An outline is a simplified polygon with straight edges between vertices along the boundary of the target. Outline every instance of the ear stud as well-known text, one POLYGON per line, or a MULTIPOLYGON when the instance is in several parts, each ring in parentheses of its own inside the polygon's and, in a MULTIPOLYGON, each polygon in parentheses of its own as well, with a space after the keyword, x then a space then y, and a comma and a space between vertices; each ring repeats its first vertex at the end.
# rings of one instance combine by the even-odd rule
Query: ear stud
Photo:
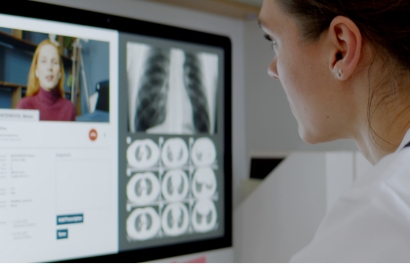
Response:
POLYGON ((343 73, 342 69, 339 69, 338 73, 337 74, 338 78, 341 78, 343 73))

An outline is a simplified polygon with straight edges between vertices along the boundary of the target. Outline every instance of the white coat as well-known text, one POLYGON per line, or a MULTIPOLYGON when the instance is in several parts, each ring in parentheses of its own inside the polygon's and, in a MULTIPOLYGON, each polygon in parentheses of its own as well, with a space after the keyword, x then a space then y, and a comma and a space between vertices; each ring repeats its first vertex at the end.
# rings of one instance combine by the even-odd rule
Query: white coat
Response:
POLYGON ((384 157, 365 175, 356 180, 349 189, 334 205, 325 216, 310 244, 292 257, 291 262, 410 262, 410 147, 403 148, 410 140, 410 129, 406 134, 399 147, 395 152, 384 157))

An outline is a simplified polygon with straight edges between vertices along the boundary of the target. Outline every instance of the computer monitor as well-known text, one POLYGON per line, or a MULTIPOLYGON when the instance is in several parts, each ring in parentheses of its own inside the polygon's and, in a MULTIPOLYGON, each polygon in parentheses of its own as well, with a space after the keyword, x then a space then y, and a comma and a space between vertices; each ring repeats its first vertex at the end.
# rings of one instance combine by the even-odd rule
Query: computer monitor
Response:
POLYGON ((0 12, 0 166, 0 262, 84 261, 139 262, 232 246, 231 184, 232 180, 231 111, 231 43, 227 37, 94 12, 28 1, 9 2, 0 12))

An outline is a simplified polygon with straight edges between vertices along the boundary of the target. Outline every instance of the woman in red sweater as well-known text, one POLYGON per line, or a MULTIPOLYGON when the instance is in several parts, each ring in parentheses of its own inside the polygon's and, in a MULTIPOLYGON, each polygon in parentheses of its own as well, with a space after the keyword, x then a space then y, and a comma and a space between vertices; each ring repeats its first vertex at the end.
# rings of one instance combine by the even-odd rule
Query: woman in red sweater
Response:
POLYGON ((38 109, 40 112, 40 120, 71 121, 75 121, 75 109, 73 104, 68 100, 64 98, 63 86, 64 82, 64 70, 62 61, 58 51, 58 47, 50 40, 43 40, 38 46, 34 54, 29 73, 26 97, 20 100, 17 106, 20 109, 38 109))

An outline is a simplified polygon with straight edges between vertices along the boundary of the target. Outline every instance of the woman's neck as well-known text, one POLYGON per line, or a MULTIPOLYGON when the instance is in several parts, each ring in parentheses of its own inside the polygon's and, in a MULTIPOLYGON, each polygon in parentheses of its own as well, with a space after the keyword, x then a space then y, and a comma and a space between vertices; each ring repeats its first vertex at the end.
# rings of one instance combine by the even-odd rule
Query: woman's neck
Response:
POLYGON ((51 105, 55 103, 57 100, 61 98, 58 88, 55 88, 49 91, 46 90, 41 87, 39 89, 38 97, 41 102, 47 105, 51 105))
POLYGON ((410 128, 410 73, 406 70, 397 68, 390 62, 386 62, 386 59, 376 55, 371 46, 366 46, 363 51, 363 58, 361 71, 358 71, 353 82, 353 86, 357 118, 351 124, 351 131, 350 138, 352 138, 361 152, 372 164, 376 164, 381 159, 385 156, 397 150, 406 133, 410 128))
POLYGON ((399 104, 395 105, 394 109, 388 107, 380 103, 378 110, 377 108, 370 120, 370 126, 368 120, 365 121, 366 127, 362 129, 359 135, 354 139, 358 148, 365 157, 374 165, 385 156, 397 150, 406 133, 410 128, 410 111, 407 111, 408 107, 404 106, 398 107, 399 104))

